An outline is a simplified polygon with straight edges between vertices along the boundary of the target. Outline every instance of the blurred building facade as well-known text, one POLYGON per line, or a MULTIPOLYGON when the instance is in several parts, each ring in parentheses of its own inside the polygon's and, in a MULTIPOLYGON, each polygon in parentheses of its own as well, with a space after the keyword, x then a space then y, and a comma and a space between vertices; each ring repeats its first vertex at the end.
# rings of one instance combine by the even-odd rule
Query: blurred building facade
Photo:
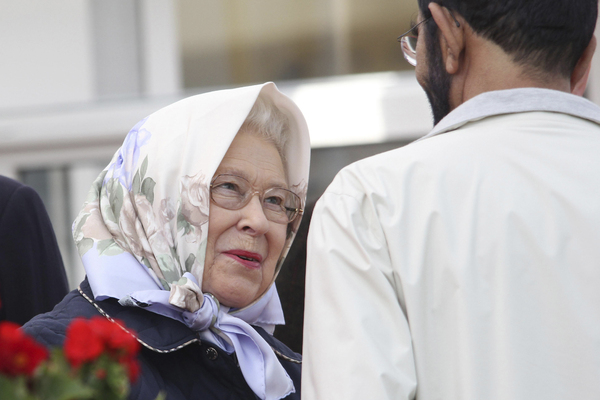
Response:
MULTIPOLYGON (((415 0, 34 0, 0 0, 0 174, 18 179, 34 187, 41 195, 52 218, 72 288, 85 276, 70 236, 70 225, 81 207, 93 180, 110 159, 132 126, 150 113, 183 97, 215 89, 271 81, 296 101, 305 114, 310 128, 313 148, 309 201, 315 200, 340 168, 358 159, 405 144, 426 133, 431 128, 431 116, 425 95, 416 82, 413 71, 403 59, 396 37, 408 28, 417 11, 415 0)), ((600 68, 596 62, 587 96, 594 101, 600 99, 600 68)))

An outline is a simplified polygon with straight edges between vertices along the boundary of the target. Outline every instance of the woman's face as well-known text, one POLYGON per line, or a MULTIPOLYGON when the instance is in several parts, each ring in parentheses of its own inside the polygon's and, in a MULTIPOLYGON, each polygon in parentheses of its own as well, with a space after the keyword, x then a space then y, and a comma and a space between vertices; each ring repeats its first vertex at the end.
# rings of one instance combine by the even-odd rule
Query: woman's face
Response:
MULTIPOLYGON (((223 305, 240 308, 248 305, 261 296, 272 282, 276 265, 285 244, 287 224, 271 222, 266 218, 258 195, 254 195, 246 206, 238 210, 225 209, 211 202, 205 264, 203 275, 202 288, 203 292, 213 294, 223 305)), ((287 187, 282 160, 275 146, 260 137, 246 133, 239 133, 233 141, 215 174, 234 174, 247 179, 256 190, 263 190, 273 187, 287 187)))

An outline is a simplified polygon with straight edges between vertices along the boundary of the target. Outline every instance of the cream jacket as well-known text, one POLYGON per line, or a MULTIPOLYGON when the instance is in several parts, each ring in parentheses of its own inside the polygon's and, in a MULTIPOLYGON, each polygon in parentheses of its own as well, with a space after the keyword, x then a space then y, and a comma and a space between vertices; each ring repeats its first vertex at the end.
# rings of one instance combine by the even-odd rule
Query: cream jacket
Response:
POLYGON ((538 89, 520 89, 482 94, 454 110, 425 138, 404 147, 357 162, 341 171, 318 203, 313 214, 308 247, 302 396, 308 400, 434 399, 463 400, 600 399, 600 108, 584 99, 554 91, 538 89))

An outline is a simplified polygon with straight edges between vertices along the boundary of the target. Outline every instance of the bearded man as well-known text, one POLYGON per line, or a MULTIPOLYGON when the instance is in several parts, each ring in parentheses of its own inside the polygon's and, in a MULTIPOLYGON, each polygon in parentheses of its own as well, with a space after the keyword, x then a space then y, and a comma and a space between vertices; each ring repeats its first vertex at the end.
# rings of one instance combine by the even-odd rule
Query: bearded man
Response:
POLYGON ((416 68, 416 76, 431 102, 435 125, 430 133, 413 144, 354 163, 341 171, 314 208, 308 243, 302 398, 307 399, 420 399, 467 400, 600 399, 600 108, 583 98, 596 41, 593 35, 597 17, 598 0, 419 0, 418 24, 401 39, 405 56, 416 68))

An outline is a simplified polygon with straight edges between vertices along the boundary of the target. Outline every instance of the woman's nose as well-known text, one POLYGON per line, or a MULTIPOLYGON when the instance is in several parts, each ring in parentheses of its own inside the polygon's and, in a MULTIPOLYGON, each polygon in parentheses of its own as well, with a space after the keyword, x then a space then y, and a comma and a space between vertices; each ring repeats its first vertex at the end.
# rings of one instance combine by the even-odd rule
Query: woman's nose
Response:
POLYGON ((238 228, 254 235, 258 235, 265 234, 269 229, 270 223, 265 214, 258 194, 254 194, 248 203, 241 210, 240 208, 241 216, 240 220, 238 223, 238 228))

